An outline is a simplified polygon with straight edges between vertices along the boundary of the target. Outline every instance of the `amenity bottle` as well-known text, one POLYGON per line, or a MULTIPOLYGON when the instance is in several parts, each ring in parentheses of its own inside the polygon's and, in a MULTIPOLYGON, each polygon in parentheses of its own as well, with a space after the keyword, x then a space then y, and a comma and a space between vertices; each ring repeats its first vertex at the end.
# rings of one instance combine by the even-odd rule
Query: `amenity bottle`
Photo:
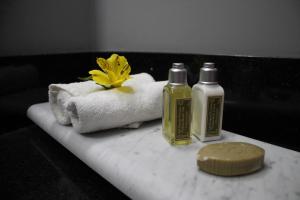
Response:
POLYGON ((218 84, 217 75, 217 69, 213 63, 204 63, 203 67, 200 69, 200 73, 199 82, 193 86, 192 91, 192 119, 191 128, 192 134, 202 141, 206 141, 217 140, 221 138, 221 133, 223 113, 224 95, 224 91, 222 87, 218 84))
POLYGON ((172 67, 169 71, 169 80, 168 84, 164 87, 163 92, 163 119, 162 117, 163 134, 166 139, 170 144, 175 145, 183 145, 191 143, 191 134, 190 130, 191 116, 191 89, 187 83, 187 72, 185 68, 183 63, 173 63, 172 67))

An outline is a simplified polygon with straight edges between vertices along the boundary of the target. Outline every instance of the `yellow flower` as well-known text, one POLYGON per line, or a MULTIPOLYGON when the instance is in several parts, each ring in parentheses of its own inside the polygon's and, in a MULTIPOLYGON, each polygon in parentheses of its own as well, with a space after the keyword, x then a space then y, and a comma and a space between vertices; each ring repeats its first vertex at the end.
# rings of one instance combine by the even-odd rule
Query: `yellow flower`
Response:
POLYGON ((129 75, 131 71, 131 68, 127 61, 127 60, 124 56, 120 56, 116 54, 112 54, 110 58, 106 59, 102 58, 97 58, 97 63, 99 66, 103 71, 99 70, 93 70, 89 71, 89 73, 92 77, 92 78, 96 83, 101 85, 105 87, 105 88, 120 87, 124 81, 128 80, 130 77, 129 75))

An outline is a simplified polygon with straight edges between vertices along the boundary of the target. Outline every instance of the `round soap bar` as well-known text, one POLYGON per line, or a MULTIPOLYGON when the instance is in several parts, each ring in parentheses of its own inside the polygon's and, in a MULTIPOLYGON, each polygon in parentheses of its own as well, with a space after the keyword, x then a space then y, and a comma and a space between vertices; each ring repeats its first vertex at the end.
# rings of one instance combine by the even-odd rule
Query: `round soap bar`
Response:
POLYGON ((226 176, 233 176, 247 174, 255 171, 263 167, 265 150, 255 145, 247 143, 239 142, 224 142, 220 143, 210 144, 204 147, 198 152, 197 163, 200 170, 217 175, 226 176))

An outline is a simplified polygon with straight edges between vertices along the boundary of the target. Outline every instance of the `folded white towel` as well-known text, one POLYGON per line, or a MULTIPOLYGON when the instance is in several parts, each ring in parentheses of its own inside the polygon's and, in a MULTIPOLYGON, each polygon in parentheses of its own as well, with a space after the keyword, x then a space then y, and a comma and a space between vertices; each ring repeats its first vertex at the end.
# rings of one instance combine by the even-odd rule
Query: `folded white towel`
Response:
MULTIPOLYGON (((82 96, 88 95, 88 94, 99 91, 104 90, 104 88, 93 81, 87 81, 83 82, 78 82, 66 84, 53 84, 49 85, 49 101, 51 109, 58 122, 63 125, 67 125, 71 123, 71 121, 66 109, 68 102, 71 97, 82 96)), ((130 79, 130 82, 145 83, 150 82, 154 82, 154 81, 153 77, 149 74, 145 73, 139 73, 141 74, 131 75, 132 79, 130 79)), ((134 123, 132 126, 135 127, 134 123)))
POLYGON ((75 130, 80 133, 83 133, 124 126, 124 125, 156 119, 162 117, 162 98, 163 88, 167 83, 167 81, 155 82, 150 82, 146 84, 138 84, 131 80, 126 82, 122 87, 109 90, 105 90, 93 93, 86 96, 71 97, 68 103, 67 108, 72 123, 75 130))

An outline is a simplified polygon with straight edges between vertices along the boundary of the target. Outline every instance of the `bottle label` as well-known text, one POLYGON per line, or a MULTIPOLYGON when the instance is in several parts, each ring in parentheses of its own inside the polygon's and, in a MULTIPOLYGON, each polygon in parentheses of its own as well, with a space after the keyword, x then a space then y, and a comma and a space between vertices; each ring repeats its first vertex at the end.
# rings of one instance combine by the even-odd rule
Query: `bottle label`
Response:
POLYGON ((211 96, 213 97, 208 97, 207 102, 207 107, 206 126, 206 136, 209 137, 217 136, 219 135, 220 121, 221 110, 222 100, 222 96, 211 96))
POLYGON ((191 111, 191 98, 185 98, 183 99, 176 99, 175 112, 175 140, 185 140, 190 138, 190 131, 191 111))

